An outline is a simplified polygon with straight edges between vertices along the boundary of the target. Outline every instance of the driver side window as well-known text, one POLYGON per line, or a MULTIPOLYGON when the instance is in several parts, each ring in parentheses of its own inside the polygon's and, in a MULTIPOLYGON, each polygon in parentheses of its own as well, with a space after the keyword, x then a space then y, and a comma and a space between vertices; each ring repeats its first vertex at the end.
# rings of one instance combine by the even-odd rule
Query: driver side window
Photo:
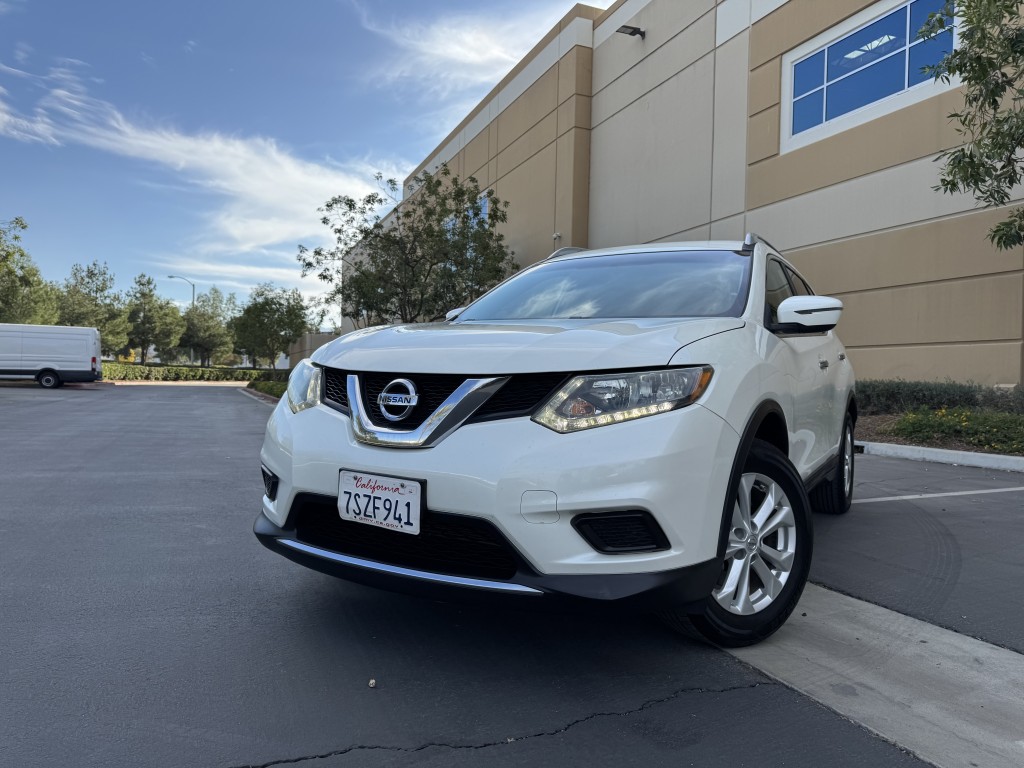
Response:
POLYGON ((778 308, 782 301, 794 295, 783 267, 779 261, 769 260, 767 264, 766 275, 765 320, 766 324, 772 325, 778 322, 778 308))

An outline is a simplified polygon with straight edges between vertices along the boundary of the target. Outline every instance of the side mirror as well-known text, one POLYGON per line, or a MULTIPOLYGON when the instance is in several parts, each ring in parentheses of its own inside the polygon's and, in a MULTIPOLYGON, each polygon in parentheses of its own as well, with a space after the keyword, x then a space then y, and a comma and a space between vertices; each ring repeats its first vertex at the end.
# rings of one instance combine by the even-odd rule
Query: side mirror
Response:
POLYGON ((465 307, 461 307, 448 311, 445 316, 445 321, 449 321, 453 320, 459 316, 463 310, 464 312, 465 307))
POLYGON ((778 306, 777 322, 771 330, 784 333, 822 333, 832 330, 839 321, 843 306, 842 302, 838 299, 826 296, 794 296, 786 299, 778 306))

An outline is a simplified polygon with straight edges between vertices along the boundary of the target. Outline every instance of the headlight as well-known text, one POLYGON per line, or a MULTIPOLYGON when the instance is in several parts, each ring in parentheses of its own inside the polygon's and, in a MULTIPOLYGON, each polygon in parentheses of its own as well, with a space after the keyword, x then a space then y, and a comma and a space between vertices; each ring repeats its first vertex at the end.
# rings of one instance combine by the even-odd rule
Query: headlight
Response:
POLYGON ((567 433, 612 424, 662 413, 691 404, 703 394, 712 378, 713 370, 710 366, 651 371, 576 376, 550 398, 533 417, 534 421, 559 433, 567 433))
POLYGON ((312 407, 320 402, 321 369, 311 364, 307 358, 298 363, 290 374, 286 395, 288 405, 293 413, 312 407))

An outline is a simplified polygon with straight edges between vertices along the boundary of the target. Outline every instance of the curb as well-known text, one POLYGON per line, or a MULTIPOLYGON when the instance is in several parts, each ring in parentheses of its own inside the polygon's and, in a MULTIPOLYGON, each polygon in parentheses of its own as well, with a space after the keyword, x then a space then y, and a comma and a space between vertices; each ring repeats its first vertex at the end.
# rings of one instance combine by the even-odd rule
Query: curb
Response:
POLYGON ((1024 472, 1024 457, 951 450, 883 443, 859 442, 855 445, 863 448, 864 454, 962 466, 1017 472, 1024 472))
POLYGON ((246 388, 242 388, 238 390, 243 395, 262 403, 273 407, 277 405, 279 401, 279 398, 275 398, 267 394, 246 388))

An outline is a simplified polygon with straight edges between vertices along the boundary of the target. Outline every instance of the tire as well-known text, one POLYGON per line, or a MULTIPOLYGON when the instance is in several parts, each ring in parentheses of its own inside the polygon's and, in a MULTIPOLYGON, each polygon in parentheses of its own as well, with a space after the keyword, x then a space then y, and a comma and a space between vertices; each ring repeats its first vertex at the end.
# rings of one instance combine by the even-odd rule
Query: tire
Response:
POLYGON ((37 378, 37 381, 41 387, 49 389, 59 388, 62 383, 58 374, 53 371, 47 370, 40 373, 37 378))
POLYGON ((839 450, 837 471, 832 478, 821 483, 814 489, 811 495, 812 505, 815 511, 832 515, 842 515, 850 510, 852 502, 855 465, 854 440, 854 424, 849 412, 844 419, 842 437, 839 450))
POLYGON ((730 493, 734 500, 725 556, 719 581, 701 606, 690 614, 678 609, 661 617, 674 629, 692 636, 690 627, 706 640, 721 647, 741 647, 761 642, 782 626, 798 603, 808 576, 813 546, 810 507, 801 479, 788 458, 771 444, 755 440, 746 459, 737 485, 730 493))

